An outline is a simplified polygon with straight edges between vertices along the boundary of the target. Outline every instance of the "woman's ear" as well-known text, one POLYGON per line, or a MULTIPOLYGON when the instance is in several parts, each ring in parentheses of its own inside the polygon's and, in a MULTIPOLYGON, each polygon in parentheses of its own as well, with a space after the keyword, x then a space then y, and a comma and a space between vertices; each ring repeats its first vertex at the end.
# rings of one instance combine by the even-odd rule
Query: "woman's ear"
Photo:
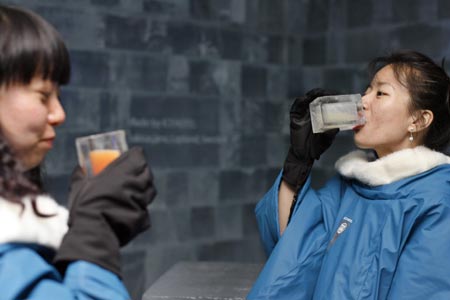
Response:
POLYGON ((414 122, 416 128, 414 129, 417 131, 421 131, 428 128, 431 124, 433 120, 434 116, 432 111, 428 110, 421 110, 417 113, 417 117, 414 122))

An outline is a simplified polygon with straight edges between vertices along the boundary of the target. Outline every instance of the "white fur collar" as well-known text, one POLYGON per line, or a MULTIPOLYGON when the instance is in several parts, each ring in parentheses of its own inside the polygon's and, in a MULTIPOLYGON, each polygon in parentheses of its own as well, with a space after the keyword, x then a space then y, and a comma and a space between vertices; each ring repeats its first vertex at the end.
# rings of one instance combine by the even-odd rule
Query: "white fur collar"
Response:
POLYGON ((24 198, 22 202, 24 205, 23 211, 19 204, 10 202, 0 197, 0 243, 17 242, 33 243, 49 247, 54 249, 58 249, 63 237, 68 229, 67 223, 68 217, 68 212, 64 207, 60 206, 50 197, 41 195, 37 197, 36 202, 37 210, 42 214, 50 215, 55 214, 51 217, 39 217, 34 212, 31 201, 28 197, 24 198))
POLYGON ((379 159, 373 161, 369 161, 367 153, 359 150, 352 152, 342 157, 337 161, 335 166, 339 173, 345 177, 354 178, 366 184, 373 186, 388 184, 401 179, 421 173, 443 164, 450 164, 450 157, 438 152, 429 149, 423 146, 419 146, 412 149, 406 149, 395 152, 379 159))

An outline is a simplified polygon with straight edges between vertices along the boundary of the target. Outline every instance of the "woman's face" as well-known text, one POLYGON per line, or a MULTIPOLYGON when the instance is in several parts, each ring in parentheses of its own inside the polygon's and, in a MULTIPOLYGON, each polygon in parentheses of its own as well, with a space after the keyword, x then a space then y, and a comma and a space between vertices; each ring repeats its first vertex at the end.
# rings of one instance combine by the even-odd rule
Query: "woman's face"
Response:
POLYGON ((355 130, 355 134, 354 138, 357 146, 364 149, 374 149, 380 157, 402 149, 409 148, 414 145, 409 140, 410 133, 409 130, 413 124, 414 120, 409 110, 410 98, 408 90, 395 77, 392 67, 389 64, 377 72, 373 79, 364 96, 362 97, 366 120, 366 124, 359 129, 355 130))
POLYGON ((59 101, 59 87, 51 81, 35 77, 29 85, 12 85, 8 87, 0 87, 0 128, 1 132, 19 160, 26 169, 30 169, 39 165, 42 161, 47 153, 52 147, 56 134, 54 128, 64 122, 65 118, 65 113, 59 101))

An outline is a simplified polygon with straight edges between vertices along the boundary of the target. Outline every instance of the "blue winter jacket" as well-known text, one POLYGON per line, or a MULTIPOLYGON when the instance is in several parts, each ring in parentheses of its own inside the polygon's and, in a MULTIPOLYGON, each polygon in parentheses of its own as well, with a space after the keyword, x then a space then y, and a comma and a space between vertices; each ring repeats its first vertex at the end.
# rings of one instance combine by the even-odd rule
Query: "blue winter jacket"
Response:
POLYGON ((67 229, 67 211, 55 203, 51 198, 40 196, 37 202, 41 213, 55 215, 48 218, 40 218, 33 213, 29 199, 25 199, 23 210, 19 205, 11 203, 0 198, 0 300, 113 300, 125 300, 130 299, 128 292, 119 278, 113 273, 94 264, 84 261, 75 261, 69 265, 63 278, 49 261, 60 243, 63 236, 67 229))
POLYGON ((327 183, 325 187, 317 191, 310 188, 309 178, 299 194, 293 216, 283 235, 279 235, 278 214, 278 189, 281 178, 277 178, 276 182, 255 208, 261 234, 265 248, 270 256, 248 296, 248 299, 311 299, 324 300, 371 299, 450 300, 450 157, 423 147, 399 151, 375 161, 369 161, 363 151, 354 152, 340 159, 336 164, 339 174, 327 183))

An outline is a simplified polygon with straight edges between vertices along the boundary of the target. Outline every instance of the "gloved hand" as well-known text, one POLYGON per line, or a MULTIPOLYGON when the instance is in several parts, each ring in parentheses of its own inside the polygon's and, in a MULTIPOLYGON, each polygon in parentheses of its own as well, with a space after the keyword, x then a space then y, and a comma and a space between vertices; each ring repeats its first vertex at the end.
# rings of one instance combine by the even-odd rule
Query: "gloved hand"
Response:
POLYGON ((153 184, 153 177, 148 166, 142 148, 132 148, 114 161, 97 175, 91 178, 86 178, 81 168, 76 168, 73 173, 69 197, 70 216, 69 221, 69 231, 65 236, 55 258, 55 264, 63 273, 68 263, 77 260, 84 260, 94 263, 115 273, 120 276, 120 247, 125 245, 137 235, 148 228, 150 224, 147 208, 156 195, 156 190, 153 184))
POLYGON ((311 170, 314 160, 318 160, 320 156, 332 143, 339 130, 335 129, 320 133, 313 134, 310 116, 309 104, 318 97, 337 94, 339 93, 316 88, 307 92, 305 96, 296 98, 290 109, 290 148, 284 163, 282 179, 292 187, 296 193, 300 190, 307 178, 311 170))

